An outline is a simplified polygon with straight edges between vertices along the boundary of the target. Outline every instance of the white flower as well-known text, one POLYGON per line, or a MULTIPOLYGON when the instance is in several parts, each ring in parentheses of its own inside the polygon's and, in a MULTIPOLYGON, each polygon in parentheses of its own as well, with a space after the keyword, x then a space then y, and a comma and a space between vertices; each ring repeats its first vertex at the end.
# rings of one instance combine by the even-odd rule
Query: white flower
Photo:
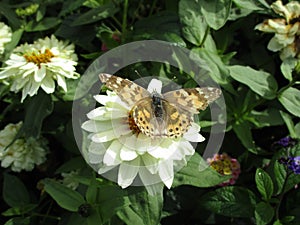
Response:
POLYGON ((55 92, 55 80, 58 86, 62 88, 64 92, 67 92, 66 78, 69 79, 76 79, 80 76, 75 71, 75 67, 77 64, 77 56, 74 52, 74 45, 67 42, 57 40, 53 34, 51 38, 39 39, 32 44, 24 44, 16 48, 13 52, 10 57, 5 63, 7 66, 2 69, 3 70, 0 74, 0 79, 6 79, 11 85, 10 90, 16 92, 22 91, 22 102, 26 97, 27 95, 31 96, 36 95, 40 87, 48 94, 55 92))
POLYGON ((271 5, 271 8, 278 14, 286 18, 267 19, 262 23, 258 24, 255 28, 261 31, 271 33, 275 33, 274 37, 270 41, 268 45, 268 49, 275 52, 280 50, 280 57, 282 61, 288 58, 300 58, 300 48, 299 44, 300 40, 300 3, 295 1, 291 1, 284 6, 281 1, 278 0, 271 5))
POLYGON ((6 25, 2 22, 0 22, 0 54, 4 54, 3 53, 5 49, 5 44, 10 42, 11 40, 12 33, 11 28, 6 25))
MULTIPOLYGON (((90 133, 89 138, 91 141, 87 151, 87 159, 92 166, 98 169, 98 174, 103 174, 111 170, 117 169, 117 182, 123 189, 133 184, 137 185, 136 180, 141 181, 140 185, 144 185, 150 194, 158 193, 162 183, 170 188, 173 182, 174 173, 187 164, 187 157, 194 154, 194 149, 192 145, 189 141, 196 142, 200 142, 204 141, 204 137, 199 134, 200 128, 196 123, 193 123, 189 130, 181 138, 151 138, 136 130, 138 128, 134 123, 133 119, 129 117, 130 108, 113 92, 107 91, 107 95, 98 95, 94 96, 97 102, 101 103, 104 107, 98 107, 87 114, 89 120, 83 123, 82 128, 90 133)), ((152 80, 154 84, 158 80, 152 80)), ((151 81, 148 90, 151 89, 151 81)))
POLYGON ((43 138, 36 139, 32 137, 26 138, 21 138, 14 140, 16 136, 22 125, 22 121, 17 124, 8 124, 0 133, 0 156, 1 166, 5 168, 11 167, 12 171, 19 172, 22 170, 30 171, 33 170, 34 166, 42 164, 46 159, 46 155, 48 151, 46 144, 48 142, 43 138))

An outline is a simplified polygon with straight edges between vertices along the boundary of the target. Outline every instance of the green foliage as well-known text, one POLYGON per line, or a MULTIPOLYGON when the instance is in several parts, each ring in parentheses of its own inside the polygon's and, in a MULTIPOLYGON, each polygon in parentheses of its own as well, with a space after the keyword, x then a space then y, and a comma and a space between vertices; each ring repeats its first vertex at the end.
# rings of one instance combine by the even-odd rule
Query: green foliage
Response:
MULTIPOLYGON (((281 60, 278 52, 271 52, 266 48, 273 34, 265 34, 254 29, 256 25, 267 19, 284 17, 275 14, 270 5, 273 1, 257 0, 178 0, 174 1, 126 0, 39 0, 33 1, 8 0, 0 2, 0 20, 12 28, 12 40, 5 45, 5 51, 0 57, 1 67, 6 67, 5 62, 16 47, 53 34, 60 40, 67 40, 75 45, 78 62, 76 69, 82 80, 66 80, 67 92, 57 87, 54 93, 46 94, 41 88, 37 94, 20 102, 20 94, 9 91, 9 81, 0 79, 0 131, 8 124, 23 121, 23 126, 14 139, 44 136, 50 144, 46 162, 37 166, 31 171, 13 172, 1 162, 1 185, 2 195, 0 224, 11 225, 65 224, 70 225, 134 225, 226 224, 293 225, 300 224, 299 191, 300 176, 289 169, 288 157, 300 156, 300 124, 299 57, 281 60), (94 83, 99 85, 96 89, 100 92, 100 84, 96 78, 85 72, 96 58, 121 45, 142 40, 163 40, 188 49, 191 55, 187 58, 177 52, 166 52, 179 64, 177 69, 166 63, 150 62, 140 62, 122 69, 121 74, 129 79, 137 78, 136 71, 143 77, 155 75, 172 81, 185 88, 197 87, 197 75, 192 71, 183 71, 184 66, 201 65, 207 72, 201 81, 209 77, 221 87, 226 107, 226 117, 220 113, 217 121, 210 121, 209 109, 199 114, 201 133, 208 141, 210 128, 213 124, 227 123, 226 133, 220 150, 239 160, 241 167, 241 174, 233 186, 218 185, 232 178, 233 174, 224 175, 217 172, 202 157, 207 141, 199 144, 185 166, 174 174, 172 187, 151 196, 144 187, 129 187, 124 189, 97 174, 97 166, 90 168, 85 161, 89 156, 81 155, 74 134, 78 130, 72 128, 72 107, 73 101, 88 108, 92 107, 92 95, 88 92, 95 88, 94 83), (277 141, 288 136, 294 139, 285 146, 277 141), (67 183, 64 177, 69 173, 73 174, 67 183)), ((102 71, 106 64, 100 61, 97 70, 102 71)), ((75 115, 82 113, 79 109, 73 109, 75 115)), ((117 65, 124 55, 111 64, 117 65)), ((157 54, 162 54, 161 49, 153 49, 157 54)), ((223 107, 217 100, 216 105, 223 107)), ((299 24, 299 17, 294 22, 299 24)))

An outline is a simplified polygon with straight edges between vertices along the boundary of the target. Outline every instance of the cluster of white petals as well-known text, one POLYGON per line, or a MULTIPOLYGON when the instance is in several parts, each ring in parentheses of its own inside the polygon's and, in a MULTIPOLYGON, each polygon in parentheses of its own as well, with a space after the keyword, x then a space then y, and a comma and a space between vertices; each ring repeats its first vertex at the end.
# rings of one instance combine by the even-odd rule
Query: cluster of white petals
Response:
MULTIPOLYGON (((193 123, 189 130, 180 138, 152 138, 141 133, 137 134, 131 130, 128 121, 129 112, 131 109, 113 92, 107 91, 107 95, 98 95, 94 96, 97 102, 104 105, 93 110, 87 114, 89 120, 83 123, 82 128, 90 133, 89 135, 90 143, 87 152, 87 157, 88 162, 92 167, 97 168, 99 174, 104 174, 113 169, 117 169, 117 176, 116 181, 123 189, 131 185, 142 185, 146 187, 149 193, 154 193, 160 190, 155 190, 155 184, 163 184, 169 188, 171 187, 174 177, 174 173, 186 165, 189 156, 194 155, 194 148, 190 142, 200 142, 204 141, 204 137, 199 134, 200 128, 196 123, 193 123), (140 182, 132 184, 136 178, 140 182)), ((149 87, 152 85, 150 81, 149 87)))
POLYGON ((5 45, 11 41, 12 33, 12 32, 11 28, 7 26, 7 25, 2 22, 0 22, 0 54, 3 54, 5 50, 5 45))
POLYGON ((268 49, 275 52, 280 51, 280 57, 283 61, 288 58, 295 58, 300 59, 300 48, 299 44, 300 40, 300 3, 296 1, 292 1, 283 6, 282 1, 278 0, 271 5, 271 7, 274 11, 274 12, 285 18, 268 19, 263 22, 259 24, 254 28, 261 31, 271 33, 275 33, 274 37, 273 37, 268 44, 268 49))
POLYGON ((26 138, 19 138, 15 140, 15 138, 22 125, 22 121, 17 124, 8 124, 4 129, 0 131, 0 156, 1 166, 5 168, 10 167, 12 171, 19 172, 22 170, 30 171, 33 170, 34 166, 42 164, 46 159, 46 155, 48 152, 47 143, 46 139, 42 138, 36 139, 32 137, 26 138))
POLYGON ((0 81, 2 78, 4 82, 10 84, 10 90, 16 93, 22 91, 22 102, 26 97, 27 95, 31 96, 36 95, 40 87, 48 94, 53 93, 56 87, 55 82, 65 92, 67 92, 67 88, 66 79, 77 79, 80 75, 74 71, 77 64, 77 56, 74 51, 74 45, 70 44, 66 41, 59 41, 53 34, 51 38, 47 37, 44 39, 39 39, 32 44, 25 43, 14 49, 9 59, 5 61, 6 67, 4 67, 0 73, 0 81))

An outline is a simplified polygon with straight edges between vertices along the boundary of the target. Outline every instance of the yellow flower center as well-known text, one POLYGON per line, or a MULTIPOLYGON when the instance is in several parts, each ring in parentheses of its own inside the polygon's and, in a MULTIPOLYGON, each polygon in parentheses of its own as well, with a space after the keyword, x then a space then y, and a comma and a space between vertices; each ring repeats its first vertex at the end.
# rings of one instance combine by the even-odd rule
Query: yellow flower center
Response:
POLYGON ((46 63, 50 62, 52 57, 54 57, 54 54, 48 49, 46 49, 44 53, 41 53, 37 54, 33 52, 32 54, 25 54, 23 55, 27 62, 32 62, 38 65, 39 68, 41 63, 46 63))
POLYGON ((211 167, 219 173, 224 175, 228 175, 232 174, 232 164, 230 160, 226 158, 224 159, 220 159, 217 161, 213 161, 210 163, 211 167))

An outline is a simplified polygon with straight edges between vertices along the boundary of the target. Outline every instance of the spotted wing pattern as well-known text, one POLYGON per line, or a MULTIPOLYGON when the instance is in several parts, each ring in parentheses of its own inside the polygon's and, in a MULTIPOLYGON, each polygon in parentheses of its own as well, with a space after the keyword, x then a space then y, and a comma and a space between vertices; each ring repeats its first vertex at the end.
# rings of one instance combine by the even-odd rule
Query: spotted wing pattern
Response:
POLYGON ((127 79, 126 79, 108 74, 103 73, 99 75, 101 82, 105 84, 105 86, 113 91, 120 97, 122 101, 128 105, 130 107, 132 107, 140 100, 151 95, 147 90, 133 82, 127 79))

